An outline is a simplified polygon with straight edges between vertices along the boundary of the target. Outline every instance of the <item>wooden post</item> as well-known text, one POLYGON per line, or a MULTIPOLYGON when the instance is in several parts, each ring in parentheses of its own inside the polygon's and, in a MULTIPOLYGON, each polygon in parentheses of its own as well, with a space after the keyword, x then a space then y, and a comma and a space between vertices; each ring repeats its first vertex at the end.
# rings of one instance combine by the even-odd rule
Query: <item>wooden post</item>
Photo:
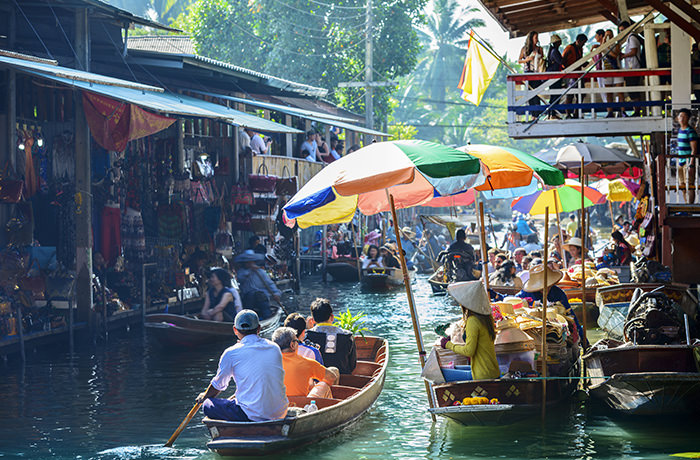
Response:
POLYGON ((567 258, 563 252, 563 245, 564 243, 562 231, 558 206, 558 193, 556 189, 554 191, 555 199, 554 201, 555 205, 555 209, 557 221, 559 238, 559 242, 562 253, 560 254, 562 258, 565 268, 568 268, 567 258))
POLYGON ((612 203, 608 198, 608 202, 611 219, 611 231, 614 231, 615 229, 615 223, 613 211, 612 207, 612 203))
POLYGON ((295 248, 296 256, 295 262, 296 274, 296 279, 294 285, 295 292, 298 293, 300 292, 301 267, 301 251, 300 234, 300 230, 295 232, 294 239, 295 248))
POLYGON ((361 282, 362 276, 362 272, 360 256, 362 252, 363 245, 360 239, 361 215, 362 217, 361 212, 358 216, 358 222, 356 232, 354 232, 353 238, 356 238, 357 240, 355 244, 355 250, 356 260, 358 275, 358 282, 361 282), (360 249, 359 253, 357 248, 359 244, 360 249))
POLYGON ((546 331, 548 287, 547 285, 548 281, 548 244, 545 242, 548 240, 549 230, 549 208, 545 207, 545 229, 544 262, 544 267, 543 278, 544 284, 543 288, 542 313, 541 351, 542 369, 542 419, 546 418, 547 364, 547 352, 546 331))
MULTIPOLYGON (((74 91, 74 115, 75 175, 76 179, 75 208, 76 268, 76 293, 77 313, 80 321, 86 321, 92 314, 93 299, 92 284, 92 209, 91 176, 90 134, 83 107, 81 91, 74 91)), ((90 71, 90 49, 88 12, 86 8, 80 8, 75 13, 75 25, 74 34, 76 52, 84 71, 90 71)))
POLYGON ((482 276, 487 293, 488 293, 489 288, 488 257, 486 250, 485 222, 484 219, 484 210, 483 203, 479 202, 480 230, 481 249, 482 267, 482 276))
POLYGON ((585 203, 584 186, 584 158, 581 157, 580 171, 581 193, 581 216, 580 221, 581 237, 582 279, 582 285, 581 289, 582 297, 582 325, 584 337, 581 343, 585 347, 587 340, 587 329, 586 325, 587 319, 586 290, 586 268, 585 266, 587 250, 586 239, 587 241, 585 203))
MULTIPOLYGON (((410 279, 398 229, 399 229, 393 195, 392 196, 386 188, 386 193, 389 199, 391 210, 394 222, 394 230, 397 241, 398 249, 404 281, 415 338, 418 349, 419 359, 422 370, 425 365, 425 350, 417 312, 411 288, 410 279)), ((435 403, 433 399, 431 386, 425 379, 424 382, 427 395, 430 408, 435 408, 435 403)), ((436 419, 435 415, 431 414, 432 420, 435 421, 436 419)))

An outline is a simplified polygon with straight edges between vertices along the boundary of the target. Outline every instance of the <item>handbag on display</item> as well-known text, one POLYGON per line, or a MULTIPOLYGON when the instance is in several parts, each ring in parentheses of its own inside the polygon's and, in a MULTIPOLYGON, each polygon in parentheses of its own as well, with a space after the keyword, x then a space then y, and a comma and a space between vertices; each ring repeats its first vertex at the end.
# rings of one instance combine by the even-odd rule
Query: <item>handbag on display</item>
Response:
POLYGON ((191 193, 193 202, 199 204, 210 204, 210 199, 209 192, 204 184, 200 181, 191 181, 191 193))
POLYGON ((238 185, 234 185, 232 188, 231 194, 233 198, 233 204, 238 205, 252 205, 254 201, 254 195, 246 185, 240 184, 238 185))
POLYGON ((282 171, 282 177, 278 178, 276 182, 275 189, 275 193, 279 196, 291 196, 295 194, 298 190, 297 177, 290 174, 288 169, 285 164, 282 171))
POLYGON ((263 162, 259 167, 256 174, 250 174, 248 182, 249 182, 250 190, 254 192, 267 193, 274 192, 275 190, 277 180, 277 176, 269 175, 267 167, 263 162))
POLYGON ((233 215, 231 220, 233 229, 240 231, 249 231, 251 227, 251 217, 250 213, 244 212, 238 209, 233 215))
POLYGON ((32 262, 36 260, 42 270, 55 270, 57 267, 56 251, 56 247, 48 246, 34 246, 29 248, 30 259, 32 262))
POLYGON ((5 167, 4 171, 0 175, 0 203, 18 203, 22 198, 23 187, 24 183, 22 180, 12 179, 8 177, 9 165, 9 161, 5 167))

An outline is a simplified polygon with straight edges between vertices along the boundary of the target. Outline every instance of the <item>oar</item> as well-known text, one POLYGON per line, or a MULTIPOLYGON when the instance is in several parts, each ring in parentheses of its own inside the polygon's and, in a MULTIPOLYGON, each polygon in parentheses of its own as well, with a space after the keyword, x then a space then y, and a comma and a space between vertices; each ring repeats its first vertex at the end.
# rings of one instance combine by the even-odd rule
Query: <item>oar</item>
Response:
POLYGON ((164 447, 171 447, 175 441, 191 420, 196 414, 202 406, 202 403, 196 403, 189 412, 166 443, 165 443, 164 447))
POLYGON ((285 314, 285 315, 289 316, 290 313, 289 312, 286 308, 281 302, 281 301, 276 300, 277 303, 285 314))

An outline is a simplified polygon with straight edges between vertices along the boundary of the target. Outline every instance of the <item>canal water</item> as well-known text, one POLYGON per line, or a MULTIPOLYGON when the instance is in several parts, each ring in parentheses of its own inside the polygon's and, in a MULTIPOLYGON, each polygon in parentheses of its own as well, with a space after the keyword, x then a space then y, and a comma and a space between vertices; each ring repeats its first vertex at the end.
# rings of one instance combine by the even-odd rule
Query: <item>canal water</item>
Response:
MULTIPOLYGON (((0 366, 0 457, 15 459, 88 459, 111 460, 150 459, 216 459, 205 447, 209 436, 197 416, 171 449, 161 447, 194 403, 193 398, 206 387, 216 368, 222 346, 187 352, 164 350, 142 337, 140 329, 118 337, 112 336, 107 344, 71 355, 60 349, 29 354, 26 366, 13 361, 0 366)), ((549 413, 545 424, 538 419, 503 427, 464 427, 440 418, 434 425, 426 411, 427 407, 404 290, 383 294, 364 293, 354 284, 324 284, 319 281, 305 284, 297 302, 300 311, 307 314, 310 301, 319 294, 331 298, 338 308, 367 313, 367 328, 390 340, 391 358, 384 391, 369 413, 341 434, 279 457, 294 459, 478 459, 482 458, 531 459, 669 459, 672 453, 700 451, 696 420, 640 420, 615 418, 589 404, 571 404, 549 413)), ((426 343, 435 341, 434 326, 456 318, 460 311, 444 297, 433 297, 424 278, 413 283, 426 343)))

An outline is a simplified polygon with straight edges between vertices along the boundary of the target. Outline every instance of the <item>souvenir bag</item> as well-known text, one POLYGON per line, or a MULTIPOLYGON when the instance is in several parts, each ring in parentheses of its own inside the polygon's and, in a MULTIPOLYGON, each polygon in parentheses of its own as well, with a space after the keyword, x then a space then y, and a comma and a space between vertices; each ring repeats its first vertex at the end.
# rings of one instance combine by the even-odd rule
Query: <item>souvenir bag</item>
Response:
POLYGON ((30 256, 32 262, 37 261, 39 265, 42 270, 55 270, 57 267, 56 251, 56 247, 46 246, 34 246, 29 248, 29 252, 30 256))
POLYGON ((31 222, 24 212, 23 213, 17 205, 14 212, 15 215, 6 223, 6 240, 8 244, 20 247, 31 245, 33 238, 33 230, 31 222))
POLYGON ((22 199, 23 184, 24 184, 22 180, 10 179, 8 175, 9 162, 5 168, 4 172, 0 176, 0 203, 17 203, 22 199))
POLYGON ((234 212, 232 218, 232 226, 234 230, 241 231, 249 231, 251 227, 251 217, 250 213, 246 212, 240 208, 234 212))
POLYGON ((257 174, 249 174, 249 185, 252 192, 267 193, 275 192, 276 183, 278 178, 277 176, 269 175, 268 169, 263 162, 258 169, 257 174))
POLYGON ((210 199, 209 192, 204 184, 200 181, 191 181, 191 193, 193 202, 199 204, 210 204, 210 199))
POLYGON ((233 237, 230 231, 228 231, 225 217, 222 211, 218 229, 214 235, 214 243, 216 252, 226 257, 231 257, 233 254, 233 248, 234 244, 233 237))
POLYGON ((253 194, 247 186, 243 184, 233 185, 231 193, 232 199, 234 205, 252 205, 254 201, 254 197, 253 194))
POLYGON ((31 264, 26 276, 20 279, 18 284, 21 290, 30 292, 35 300, 42 300, 45 298, 46 286, 46 281, 43 275, 38 261, 34 259, 31 264))
POLYGON ((282 177, 278 178, 276 182, 275 189, 275 193, 279 196, 290 196, 295 195, 298 189, 297 186, 297 180, 296 176, 291 176, 287 167, 288 166, 283 166, 282 177))

